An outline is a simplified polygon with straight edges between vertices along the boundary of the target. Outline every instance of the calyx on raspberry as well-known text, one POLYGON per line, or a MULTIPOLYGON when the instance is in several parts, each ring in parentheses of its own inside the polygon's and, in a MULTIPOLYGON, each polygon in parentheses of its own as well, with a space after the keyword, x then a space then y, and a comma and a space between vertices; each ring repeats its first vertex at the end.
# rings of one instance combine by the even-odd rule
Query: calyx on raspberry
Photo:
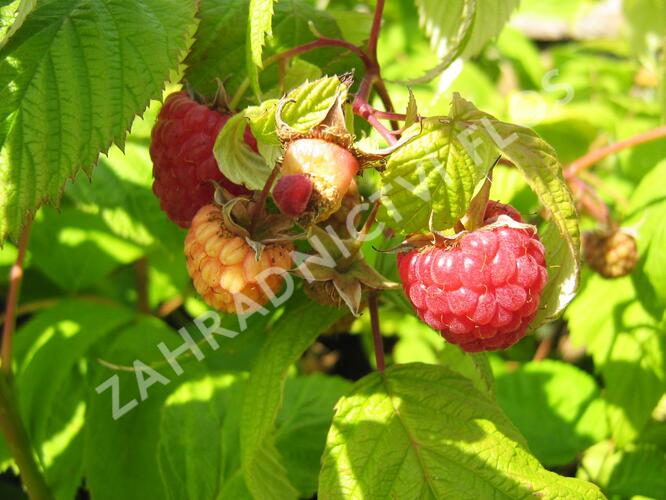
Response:
POLYGON ((534 227, 500 216, 519 215, 512 207, 494 203, 487 207, 485 223, 491 222, 473 232, 464 232, 455 239, 398 254, 398 266, 404 291, 421 319, 443 335, 445 339, 469 352, 502 349, 509 347, 523 337, 539 306, 541 295, 547 280, 545 252, 534 227))
POLYGON ((247 314, 268 303, 271 298, 280 291, 284 282, 283 272, 291 267, 293 246, 289 241, 267 243, 262 245, 260 253, 244 238, 234 232, 234 226, 230 228, 222 207, 210 204, 203 207, 195 215, 185 241, 185 254, 187 261, 187 267, 195 288, 207 304, 216 309, 230 313, 247 314))
POLYGON ((382 290, 398 288, 398 285, 385 278, 366 262, 361 251, 362 239, 344 239, 334 238, 326 231, 314 225, 309 228, 308 239, 319 255, 311 255, 301 262, 293 272, 308 281, 304 286, 306 294, 313 300, 323 305, 340 308, 345 304, 354 315, 359 315, 361 310, 363 293, 369 290, 382 290), (332 260, 334 265, 327 261, 332 260))
POLYGON ((582 233, 582 239, 583 251, 585 260, 590 266, 594 270, 602 276, 611 279, 628 275, 634 268, 638 260, 638 252, 635 238, 627 232, 621 229, 601 229, 582 233))
POLYGON ((352 80, 351 74, 339 77, 340 83, 337 97, 333 101, 324 118, 306 131, 294 129, 283 120, 282 113, 285 107, 292 105, 294 101, 289 94, 279 101, 275 114, 278 136, 282 145, 282 157, 280 161, 280 175, 289 179, 280 180, 273 193, 274 200, 282 212, 295 218, 301 226, 306 227, 324 221, 340 209, 343 200, 351 185, 354 178, 362 169, 367 167, 378 168, 390 150, 372 153, 362 151, 354 143, 354 136, 347 130, 343 108, 352 80), (306 184, 302 181, 303 177, 308 179, 312 185, 312 191, 306 203, 306 184))
MULTIPOLYGON (((185 92, 177 92, 168 96, 164 103, 152 132, 150 152, 153 163, 153 191, 160 200, 160 206, 172 221, 182 227, 189 227, 195 213, 203 206, 213 201, 214 181, 235 195, 248 194, 246 189, 231 182, 221 173, 213 154, 213 146, 219 132, 231 116, 229 113, 222 113, 196 102, 185 92)), ((245 141, 253 150, 257 151, 257 144, 248 127, 245 132, 245 141)))

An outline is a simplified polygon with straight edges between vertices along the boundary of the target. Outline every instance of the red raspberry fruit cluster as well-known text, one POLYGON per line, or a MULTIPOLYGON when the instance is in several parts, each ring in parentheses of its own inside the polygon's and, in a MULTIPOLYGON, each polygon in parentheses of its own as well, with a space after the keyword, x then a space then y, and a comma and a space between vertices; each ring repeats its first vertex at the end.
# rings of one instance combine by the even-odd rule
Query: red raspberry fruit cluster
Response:
MULTIPOLYGON (((232 183, 220 171, 213 154, 213 146, 218 134, 231 115, 220 113, 196 102, 186 92, 178 92, 167 96, 152 132, 150 152, 154 167, 153 172, 154 178, 153 191, 160 200, 160 206, 172 221, 182 227, 188 227, 197 211, 203 206, 213 201, 214 189, 213 180, 235 195, 250 193, 245 188, 232 183)), ((245 133, 245 141, 252 149, 257 150, 256 141, 248 128, 245 133)))
MULTIPOLYGON (((500 225, 485 227, 465 234, 449 246, 429 246, 398 255, 398 267, 405 293, 421 319, 443 335, 445 339, 469 352, 503 349, 512 345, 524 336, 528 326, 537 312, 541 295, 547 279, 544 247, 533 229, 500 225)), ((486 211, 486 223, 495 221, 502 213, 520 221, 520 216, 513 208, 498 204, 490 204, 486 211)))

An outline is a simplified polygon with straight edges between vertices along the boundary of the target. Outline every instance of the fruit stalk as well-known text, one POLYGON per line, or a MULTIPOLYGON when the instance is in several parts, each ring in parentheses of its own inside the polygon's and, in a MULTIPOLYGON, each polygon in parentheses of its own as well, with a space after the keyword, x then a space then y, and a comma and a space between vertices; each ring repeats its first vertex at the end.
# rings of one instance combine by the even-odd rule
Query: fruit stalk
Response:
POLYGON ((1 366, 3 374, 7 377, 11 377, 12 340, 16 322, 16 311, 20 291, 20 287, 23 276, 23 267, 29 236, 31 226, 31 222, 28 222, 23 229, 19 241, 17 258, 11 269, 10 276, 9 291, 6 306, 5 321, 3 331, 1 354, 2 365, 1 366))
POLYGON ((9 380, 3 373, 0 377, 0 428, 10 451, 19 469, 22 482, 31 500, 49 500, 54 498, 49 489, 42 473, 32 452, 32 446, 18 414, 16 400, 9 380))
POLYGON ((377 295, 374 291, 368 294, 368 306, 370 313, 374 347, 377 369, 381 373, 383 373, 385 368, 383 345, 379 322, 379 315, 377 299, 377 295))
POLYGON ((32 222, 28 222, 24 227, 20 236, 18 247, 18 256, 10 272, 9 296, 7 300, 2 342, 2 373, 0 373, 0 430, 4 436, 8 447, 19 469, 22 481, 31 499, 49 499, 53 498, 32 452, 32 447, 17 410, 16 400, 13 393, 11 382, 12 340, 16 322, 16 314, 21 283, 23 275, 23 266, 32 222))
POLYGON ((666 137, 666 124, 652 130, 637 135, 630 138, 592 151, 572 162, 566 169, 564 173, 565 178, 570 179, 600 161, 609 156, 625 149, 666 137))

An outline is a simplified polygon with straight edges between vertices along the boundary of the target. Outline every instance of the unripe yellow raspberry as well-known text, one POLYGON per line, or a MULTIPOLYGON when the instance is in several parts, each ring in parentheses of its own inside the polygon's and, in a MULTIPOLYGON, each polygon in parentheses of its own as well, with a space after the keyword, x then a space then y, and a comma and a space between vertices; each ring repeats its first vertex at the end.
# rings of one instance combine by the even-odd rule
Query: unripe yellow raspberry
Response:
POLYGON ((275 243, 265 246, 258 261, 255 251, 245 240, 229 231, 225 226, 221 209, 214 205, 206 205, 199 210, 193 220, 185 241, 185 254, 187 261, 187 268, 196 290, 207 304, 220 311, 243 314, 251 312, 268 303, 270 299, 280 291, 284 282, 284 274, 292 265, 291 253, 294 246, 290 243, 275 243))

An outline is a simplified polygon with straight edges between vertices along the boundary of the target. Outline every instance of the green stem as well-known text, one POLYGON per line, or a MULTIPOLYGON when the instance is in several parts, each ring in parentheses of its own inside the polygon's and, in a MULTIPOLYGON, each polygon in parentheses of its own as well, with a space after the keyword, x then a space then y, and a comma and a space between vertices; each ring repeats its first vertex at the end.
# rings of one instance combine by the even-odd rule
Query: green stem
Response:
POLYGON ((54 498, 49 489, 35 457, 32 452, 32 446, 18 414, 16 400, 10 383, 5 375, 0 375, 0 430, 4 436, 8 447, 20 471, 22 482, 31 500, 50 500, 54 498))

